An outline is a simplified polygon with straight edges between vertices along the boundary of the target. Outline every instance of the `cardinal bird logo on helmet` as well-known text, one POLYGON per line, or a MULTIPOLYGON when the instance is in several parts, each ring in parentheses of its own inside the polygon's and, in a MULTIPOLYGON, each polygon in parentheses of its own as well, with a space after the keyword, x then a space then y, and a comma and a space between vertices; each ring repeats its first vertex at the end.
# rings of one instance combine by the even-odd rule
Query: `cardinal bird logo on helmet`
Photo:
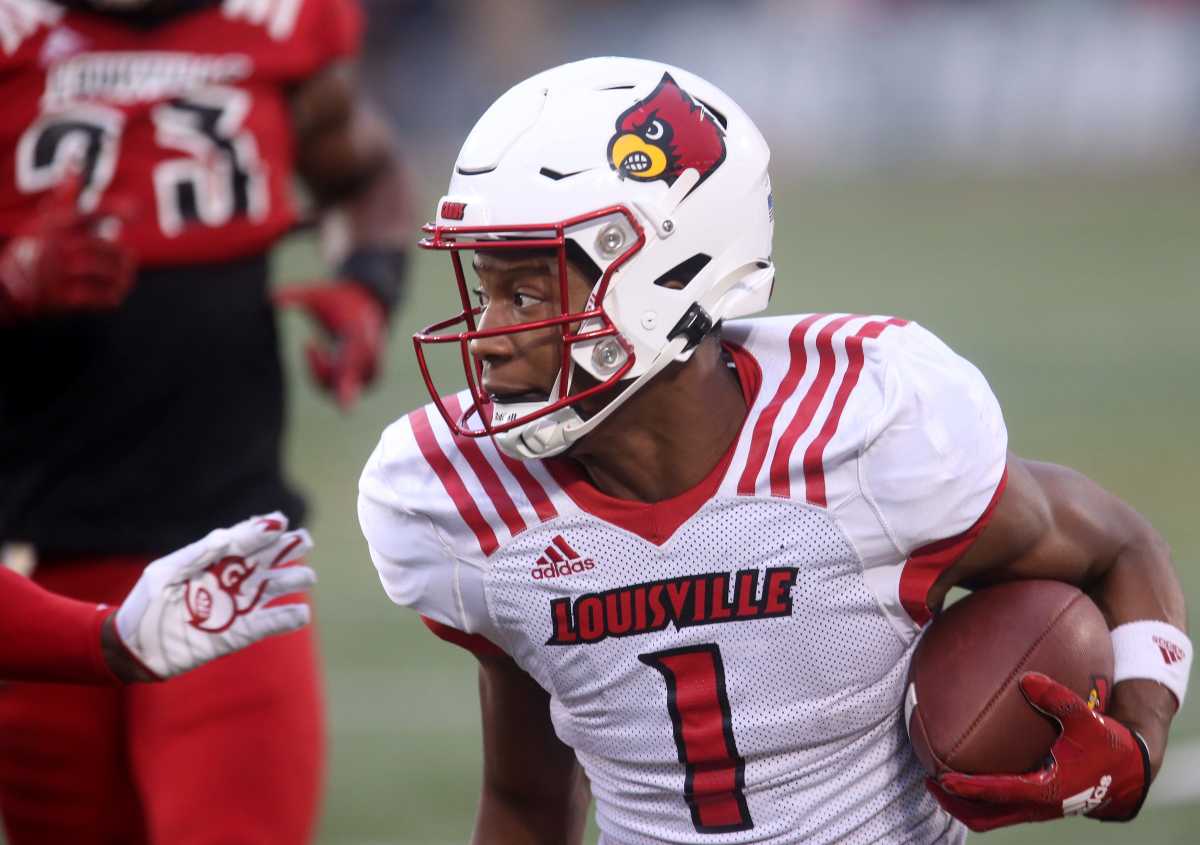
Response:
POLYGON ((609 164, 623 177, 645 182, 661 180, 671 186, 686 169, 693 168, 699 171, 701 183, 721 164, 726 154, 724 131, 711 112, 678 86, 669 73, 665 73, 658 85, 648 97, 637 102, 616 119, 616 132, 608 143, 609 164))

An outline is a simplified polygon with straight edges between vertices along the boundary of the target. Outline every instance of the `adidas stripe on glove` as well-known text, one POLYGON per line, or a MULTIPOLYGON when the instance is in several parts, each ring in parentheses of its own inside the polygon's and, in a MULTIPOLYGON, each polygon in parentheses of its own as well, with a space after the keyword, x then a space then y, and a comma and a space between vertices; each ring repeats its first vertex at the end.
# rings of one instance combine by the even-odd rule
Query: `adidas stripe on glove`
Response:
POLYGON ((1051 749, 1051 761, 1037 772, 1015 775, 968 775, 949 772, 927 782, 928 788, 944 809, 977 833, 1024 822, 1052 820, 1070 815, 1082 815, 1103 820, 1126 821, 1137 815, 1148 790, 1151 777, 1149 755, 1142 739, 1119 722, 1089 708, 1086 702, 1071 690, 1040 673, 1028 673, 1020 680, 1021 690, 1031 705, 1060 724, 1060 736, 1051 749))

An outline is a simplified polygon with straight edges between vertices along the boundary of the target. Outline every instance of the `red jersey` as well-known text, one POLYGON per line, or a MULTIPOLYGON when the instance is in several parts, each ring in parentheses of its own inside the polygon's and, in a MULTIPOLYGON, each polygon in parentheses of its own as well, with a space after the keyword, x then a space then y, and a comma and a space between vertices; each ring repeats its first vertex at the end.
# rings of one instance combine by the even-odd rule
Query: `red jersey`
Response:
POLYGON ((73 162, 82 169, 81 211, 102 208, 106 198, 131 198, 139 211, 126 237, 145 267, 221 261, 264 252, 292 224, 295 215, 291 187, 294 151, 287 97, 290 88, 333 60, 355 53, 363 22, 355 0, 225 0, 143 27, 114 16, 62 7, 47 0, 0 0, 0 100, 4 105, 0 145, 0 238, 11 235, 73 162))

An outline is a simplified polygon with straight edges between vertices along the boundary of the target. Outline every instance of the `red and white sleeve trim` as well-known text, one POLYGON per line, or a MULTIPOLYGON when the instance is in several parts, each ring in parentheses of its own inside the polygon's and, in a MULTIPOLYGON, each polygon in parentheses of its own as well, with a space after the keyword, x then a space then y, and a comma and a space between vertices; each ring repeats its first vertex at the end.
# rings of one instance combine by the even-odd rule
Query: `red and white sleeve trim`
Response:
POLYGON ((421 614, 421 620, 430 631, 439 638, 468 650, 477 657, 506 656, 505 652, 498 646, 479 634, 469 634, 421 614))
POLYGON ((902 567, 899 583, 899 598, 904 609, 918 626, 923 626, 931 620, 933 613, 927 602, 929 592, 940 575, 961 558, 969 549, 989 522, 1006 486, 1008 474, 1006 467, 993 496, 981 515, 971 527, 958 535, 935 542, 914 550, 902 567))

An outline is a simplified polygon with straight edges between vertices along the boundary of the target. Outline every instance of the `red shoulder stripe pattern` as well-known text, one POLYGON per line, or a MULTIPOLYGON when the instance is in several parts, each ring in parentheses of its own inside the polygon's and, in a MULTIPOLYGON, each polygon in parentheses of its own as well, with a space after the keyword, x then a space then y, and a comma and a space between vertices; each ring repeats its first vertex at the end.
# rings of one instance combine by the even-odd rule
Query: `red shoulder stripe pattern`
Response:
POLYGON ((989 503, 982 514, 972 526, 961 534, 929 544, 913 551, 902 568, 898 588, 899 598, 904 609, 917 625, 924 626, 932 617, 932 612, 927 603, 928 593, 939 576, 966 553, 990 520, 1007 484, 1008 471, 1006 467, 989 503))
POLYGON ((544 522, 557 516, 557 511, 541 484, 536 480, 522 461, 510 457, 502 453, 498 453, 504 465, 514 477, 534 509, 540 521, 544 522))
MULTIPOLYGON (((512 476, 533 508, 539 521, 544 522, 556 517, 558 513, 543 485, 533 475, 523 461, 509 457, 497 449, 496 453, 505 468, 512 476)), ((461 414, 462 404, 460 399, 456 394, 448 403, 448 408, 455 414, 461 414)), ((457 438, 455 442, 461 442, 464 438, 457 438)))
POLYGON ((819 363, 816 377, 798 406, 796 413, 776 445, 770 468, 771 493, 776 497, 790 498, 790 466, 791 454, 799 438, 809 428, 832 379, 836 366, 836 358, 833 347, 833 335, 855 316, 845 315, 832 320, 820 329, 817 335, 816 342, 819 363))
POLYGON ((849 397, 857 384, 864 362, 863 343, 865 339, 876 339, 888 326, 904 326, 908 321, 896 318, 883 321, 872 321, 863 326, 857 333, 846 340, 847 367, 834 399, 832 407, 818 434, 806 449, 803 460, 806 500, 823 508, 827 506, 824 470, 824 450, 836 432, 849 397))
POLYGON ((754 426, 747 462, 740 477, 737 489, 738 495, 751 495, 755 493, 757 479, 770 446, 772 429, 783 406, 795 391, 805 372, 807 360, 804 344, 808 329, 824 315, 816 314, 805 318, 792 329, 788 341, 790 357, 788 368, 773 397, 764 408, 754 426))
POLYGON ((461 478, 441 448, 432 429, 426 409, 422 408, 410 413, 409 419, 418 447, 427 462, 436 474, 466 525, 472 530, 485 556, 492 554, 500 545, 491 526, 480 512, 461 478))
MULTIPOLYGON (((478 443, 474 439, 467 437, 455 437, 454 442, 479 480, 485 492, 495 506, 497 513, 513 536, 525 530, 527 526, 498 476, 483 454, 478 443)), ((446 397, 446 407, 452 417, 457 418, 461 416, 462 410, 461 403, 457 395, 446 397)))

